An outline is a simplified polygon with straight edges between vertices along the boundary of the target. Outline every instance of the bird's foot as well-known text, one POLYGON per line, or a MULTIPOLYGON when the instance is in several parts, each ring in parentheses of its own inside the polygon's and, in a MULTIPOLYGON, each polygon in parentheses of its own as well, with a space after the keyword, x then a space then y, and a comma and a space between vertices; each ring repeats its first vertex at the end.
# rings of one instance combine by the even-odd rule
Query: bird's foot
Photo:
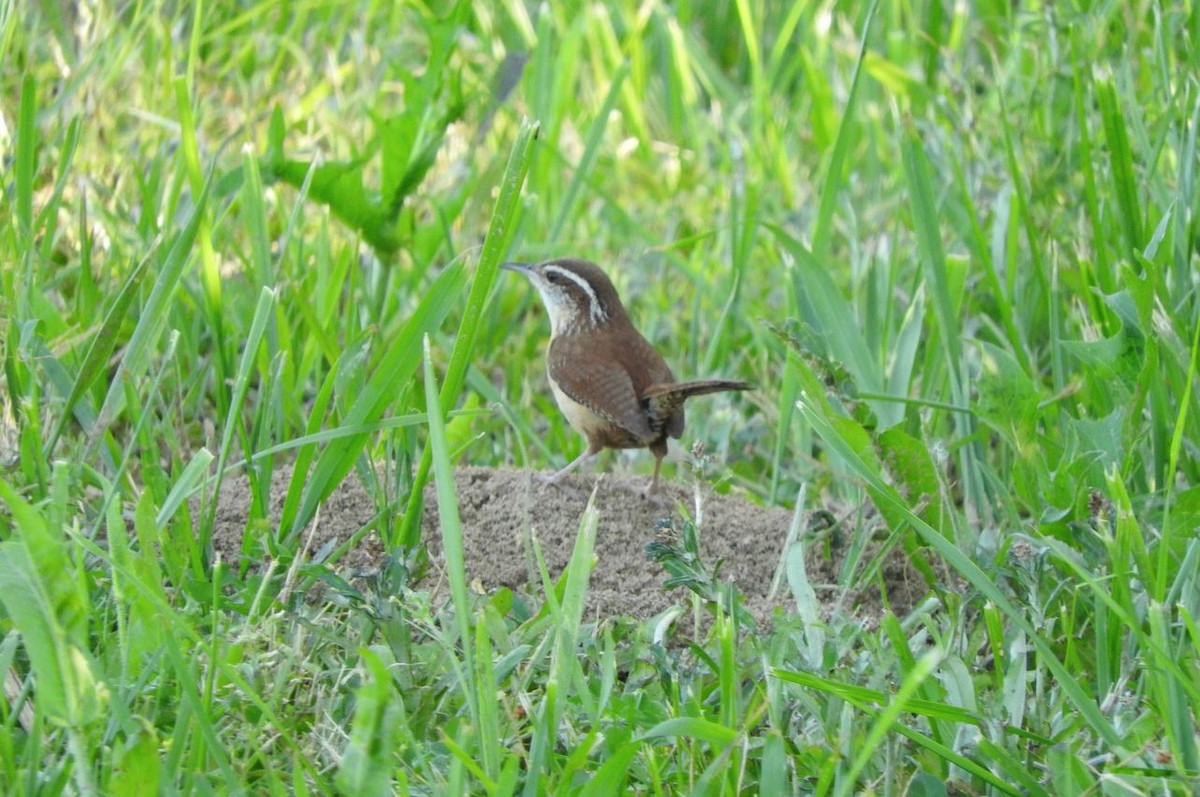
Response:
POLYGON ((565 479, 565 474, 561 472, 550 474, 539 472, 532 474, 532 481, 536 484, 552 487, 558 492, 573 497, 586 497, 587 491, 577 486, 567 483, 565 479))
POLYGON ((660 509, 666 509, 670 507, 671 503, 670 499, 660 493, 651 493, 648 491, 642 491, 641 496, 644 501, 654 507, 660 509))
POLYGON ((654 480, 640 493, 643 500, 659 508, 665 508, 671 505, 670 499, 658 491, 658 487, 657 480, 654 480))

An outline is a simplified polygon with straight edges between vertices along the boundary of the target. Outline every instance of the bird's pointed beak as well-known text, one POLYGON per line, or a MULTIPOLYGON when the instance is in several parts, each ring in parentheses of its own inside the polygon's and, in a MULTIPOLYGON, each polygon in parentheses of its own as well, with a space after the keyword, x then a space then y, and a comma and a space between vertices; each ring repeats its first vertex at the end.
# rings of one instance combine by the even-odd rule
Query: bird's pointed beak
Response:
POLYGON ((533 271, 533 267, 532 264, 520 262, 510 262, 512 261, 500 263, 500 268, 506 270, 516 272, 528 276, 532 275, 533 271))

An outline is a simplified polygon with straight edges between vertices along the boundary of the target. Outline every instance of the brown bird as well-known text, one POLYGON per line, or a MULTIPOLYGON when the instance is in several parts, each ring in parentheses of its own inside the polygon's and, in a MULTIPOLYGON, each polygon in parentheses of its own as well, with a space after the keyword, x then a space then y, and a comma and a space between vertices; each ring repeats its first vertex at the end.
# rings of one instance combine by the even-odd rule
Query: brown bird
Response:
POLYGON ((668 365, 650 343, 635 329, 611 281, 597 265, 583 260, 563 257, 538 264, 504 263, 501 267, 524 274, 537 289, 550 317, 551 339, 546 356, 549 381, 557 403, 573 428, 588 438, 586 451, 548 480, 555 483, 606 448, 648 448, 655 457, 655 468, 646 495, 656 492, 661 463, 668 450, 667 438, 680 438, 684 427, 684 401, 690 397, 723 391, 751 389, 749 382, 715 379, 677 382, 668 365))

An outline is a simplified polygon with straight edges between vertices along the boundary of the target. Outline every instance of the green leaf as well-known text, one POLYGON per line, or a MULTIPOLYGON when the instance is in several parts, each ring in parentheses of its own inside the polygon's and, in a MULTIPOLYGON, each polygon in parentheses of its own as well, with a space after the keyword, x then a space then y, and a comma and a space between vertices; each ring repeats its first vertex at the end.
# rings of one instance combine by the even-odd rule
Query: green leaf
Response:
POLYGON ((905 793, 906 797, 946 797, 948 792, 944 781, 930 773, 922 771, 917 773, 909 783, 905 793))
POLYGON ((109 504, 107 519, 108 546, 112 562, 112 595, 126 609, 128 630, 126 648, 123 652, 130 672, 135 675, 140 672, 148 654, 156 650, 165 631, 155 604, 170 605, 163 591, 163 580, 157 564, 158 546, 148 545, 140 555, 133 550, 124 519, 122 503, 118 494, 109 504), (146 594, 146 590, 152 591, 153 598, 146 594))
POLYGON ((395 218, 375 199, 368 194, 364 184, 364 166, 370 158, 365 157, 350 161, 342 161, 316 164, 304 161, 284 160, 276 164, 272 175, 299 189, 312 174, 307 196, 329 207, 331 212, 363 237, 367 243, 382 253, 389 254, 398 251, 404 243, 404 238, 394 224, 395 218))
POLYGON ((392 693, 389 666, 396 665, 391 656, 381 647, 359 649, 361 663, 366 672, 361 684, 355 692, 354 716, 349 738, 334 778, 334 783, 340 793, 347 796, 391 794, 391 774, 395 766, 393 759, 402 719, 402 709, 392 693))
POLYGON ((720 749, 734 742, 738 736, 737 731, 706 719, 695 717, 675 717, 659 723, 638 736, 638 740, 678 737, 692 738, 706 742, 720 749))
POLYGON ((1119 100, 1112 79, 1100 81, 1097 87, 1096 97, 1104 127, 1105 140, 1109 147, 1113 184, 1117 202, 1116 210, 1121 230, 1125 239, 1127 257, 1132 259, 1143 247, 1143 220, 1138 191, 1138 181, 1127 131, 1119 100))
MULTIPOLYGON (((16 219, 19 231, 27 243, 33 240, 33 207, 34 181, 40 144, 36 122, 37 97, 35 74, 26 72, 21 85, 17 126, 15 179, 16 197, 16 219)), ((24 246, 25 251, 33 250, 31 246, 24 246)))
POLYGON ((1104 474, 1109 467, 1119 467, 1125 456, 1123 434, 1126 418, 1126 411, 1124 407, 1118 407, 1102 418, 1071 418, 1067 420, 1067 428, 1078 443, 1078 453, 1084 456, 1093 475, 1094 485, 1100 489, 1104 484, 1104 474))
POLYGON ((1115 366, 1128 347, 1125 331, 1121 329, 1115 335, 1097 340, 1086 341, 1080 340, 1063 340, 1059 342, 1063 350, 1077 360, 1085 375, 1103 378, 1117 374, 1115 366))
POLYGON ((22 638, 37 680, 36 695, 40 708, 50 720, 74 728, 81 728, 101 716, 106 692, 98 682, 90 659, 85 651, 87 643, 87 624, 90 608, 81 575, 59 530, 50 530, 33 507, 20 498, 7 482, 0 480, 0 498, 8 505, 16 534, 7 542, 0 544, 0 599, 22 638))
POLYGON ((943 510, 938 472, 927 445, 903 431, 900 427, 893 427, 877 435, 877 440, 883 460, 896 484, 900 486, 910 502, 916 504, 924 502, 926 506, 921 515, 931 526, 941 529, 943 510))
POLYGON ((285 123, 281 107, 277 103, 273 108, 268 127, 268 136, 266 158, 263 168, 273 170, 275 166, 283 161, 283 147, 285 136, 285 123))
POLYGON ((107 792, 117 797, 140 797, 159 793, 160 767, 159 747, 164 742, 157 735, 153 726, 143 720, 141 726, 125 744, 114 751, 113 774, 107 786, 107 792))
POLYGON ((629 742, 618 749, 587 781, 578 794, 578 797, 602 797, 623 793, 628 776, 630 765, 641 746, 639 742, 629 742))
POLYGON ((1023 457, 1028 455, 1027 446, 1031 446, 1042 418, 1040 404, 1043 398, 1040 386, 1029 377, 1013 356, 1006 351, 990 344, 980 341, 982 371, 977 382, 979 396, 974 406, 975 414, 1006 439, 1023 457))
POLYGON ((156 517, 156 523, 160 528, 164 528, 182 504, 197 490, 199 485, 205 477, 214 457, 205 447, 197 450, 173 485, 156 517))
POLYGON ((11 541, 24 548, 34 569, 39 584, 49 602, 48 607, 68 641, 75 644, 86 645, 88 637, 88 622, 91 612, 88 596, 79 568, 71 556, 72 550, 61 528, 51 528, 36 509, 21 498, 6 481, 0 480, 0 497, 9 507, 16 532, 11 541))
POLYGON ((952 396, 955 403, 966 404, 966 397, 963 393, 963 378, 959 372, 963 363, 960 325, 957 319, 958 307, 941 239, 940 224, 930 167, 919 132, 910 124, 902 140, 903 164, 910 196, 913 224, 920 251, 925 283, 933 304, 941 344, 951 378, 952 396))
POLYGON ((1064 745, 1055 745, 1048 751, 1047 764, 1055 794, 1083 794, 1092 793, 1096 787, 1096 782, 1086 763, 1064 745))

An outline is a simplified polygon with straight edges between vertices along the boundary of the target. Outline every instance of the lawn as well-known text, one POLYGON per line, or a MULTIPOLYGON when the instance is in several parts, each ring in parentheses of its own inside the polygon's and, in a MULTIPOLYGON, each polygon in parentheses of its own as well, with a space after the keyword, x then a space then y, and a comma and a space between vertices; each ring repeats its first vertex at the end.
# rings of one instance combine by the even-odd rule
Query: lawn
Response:
MULTIPOLYGON (((1200 401, 1195 385, 1200 353, 1200 4, 1160 2, 601 0, 593 3, 31 2, 0 1, 0 664, 0 794, 589 794, 1188 795, 1200 791, 1200 401), (550 325, 534 290, 499 264, 571 256, 596 261, 613 279, 638 327, 680 375, 752 381, 751 393, 697 399, 664 480, 700 498, 670 524, 637 521, 624 530, 660 569, 668 611, 647 618, 598 612, 588 593, 620 502, 570 508, 571 547, 553 567, 529 530, 527 588, 484 589, 468 565, 468 518, 511 511, 511 503, 457 505, 455 474, 468 466, 548 471, 572 461, 585 445, 555 405, 542 364, 550 325), (768 617, 750 612, 730 562, 702 555, 704 499, 796 518, 774 545, 781 600, 768 617), (311 534, 350 485, 367 497, 364 519, 347 544, 310 547, 311 534), (896 602, 879 563, 889 556, 923 578, 920 601, 896 602), (232 491, 245 495, 240 546, 214 545, 232 491), (353 545, 368 537, 384 555, 367 576, 341 566, 353 545), (870 617, 827 596, 872 593, 870 617), (812 556, 838 560, 828 580, 813 581, 812 556)), ((605 473, 649 477, 652 456, 607 454, 576 486, 605 473)))

